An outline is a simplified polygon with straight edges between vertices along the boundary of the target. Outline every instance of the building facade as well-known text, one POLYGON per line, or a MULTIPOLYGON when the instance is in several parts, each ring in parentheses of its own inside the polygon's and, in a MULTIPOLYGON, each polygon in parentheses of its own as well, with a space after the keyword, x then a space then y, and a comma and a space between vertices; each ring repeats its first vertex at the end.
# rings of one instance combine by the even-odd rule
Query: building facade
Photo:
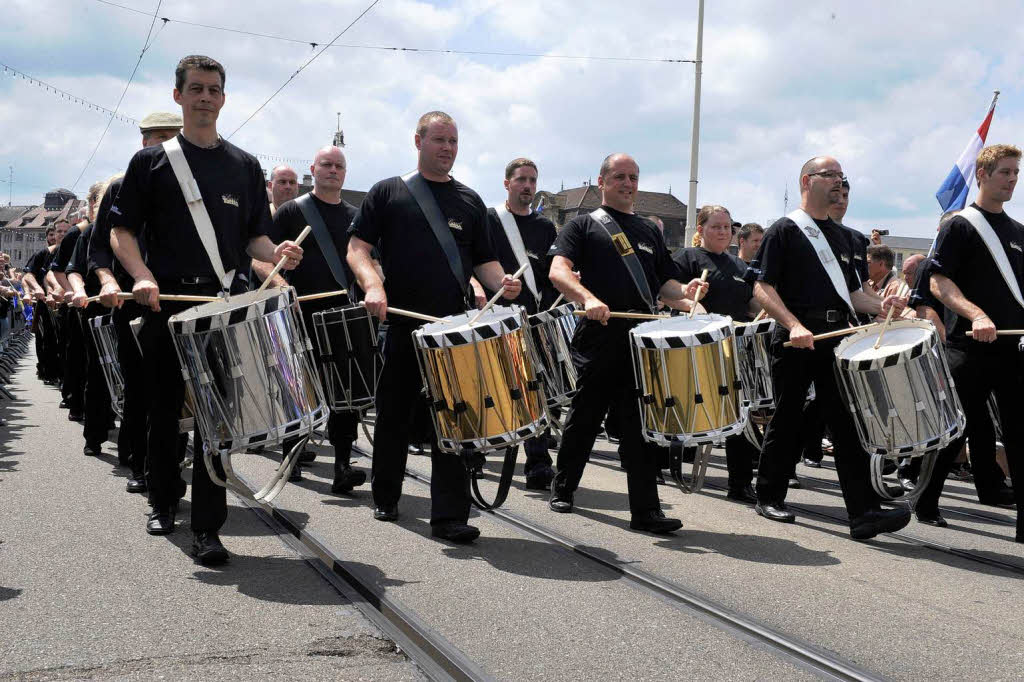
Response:
POLYGON ((69 220, 85 208, 85 201, 78 199, 74 193, 67 189, 57 188, 45 194, 43 203, 37 206, 0 207, 0 250, 11 255, 11 262, 14 267, 23 268, 27 260, 46 245, 45 234, 46 228, 61 219, 69 220))

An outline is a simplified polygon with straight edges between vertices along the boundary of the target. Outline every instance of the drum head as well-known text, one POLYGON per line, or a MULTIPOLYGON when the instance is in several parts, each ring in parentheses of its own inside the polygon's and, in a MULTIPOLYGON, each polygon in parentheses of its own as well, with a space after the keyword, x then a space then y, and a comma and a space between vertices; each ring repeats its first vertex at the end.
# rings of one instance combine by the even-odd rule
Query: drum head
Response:
POLYGON ((885 364, 895 364, 902 357, 911 357, 919 350, 933 342, 936 334, 932 325, 928 322, 912 320, 902 320, 893 322, 882 338, 882 343, 878 349, 873 348, 881 331, 882 325, 858 332, 845 339, 836 347, 835 355, 843 366, 855 365, 874 366, 889 358, 885 364))
POLYGON ((476 316, 478 311, 469 311, 455 315, 448 316, 436 322, 427 323, 414 333, 415 337, 434 346, 456 346, 471 343, 480 338, 486 339, 493 338, 522 327, 522 318, 523 308, 519 306, 495 306, 482 315, 474 324, 470 325, 470 321, 476 316))
POLYGON ((169 324, 176 333, 189 332, 194 330, 196 322, 200 320, 215 319, 220 323, 213 326, 225 326, 245 321, 288 306, 294 301, 294 289, 289 287, 284 289, 269 289, 262 291, 251 291, 231 296, 229 300, 204 303, 187 309, 169 318, 169 324))
POLYGON ((714 314, 698 315, 691 319, 687 316, 679 316, 642 323, 633 328, 630 333, 636 345, 642 347, 659 347, 694 346, 718 342, 732 334, 732 321, 731 317, 714 314))

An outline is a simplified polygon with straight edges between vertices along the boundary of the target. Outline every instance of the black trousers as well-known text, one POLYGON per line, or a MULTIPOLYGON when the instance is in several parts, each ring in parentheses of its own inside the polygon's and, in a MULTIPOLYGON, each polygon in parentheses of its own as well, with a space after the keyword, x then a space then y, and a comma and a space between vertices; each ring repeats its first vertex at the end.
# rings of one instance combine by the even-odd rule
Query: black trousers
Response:
POLYGON ((60 362, 63 377, 61 389, 62 395, 69 403, 70 411, 80 413, 84 410, 84 388, 87 371, 87 360, 80 311, 67 306, 61 306, 58 310, 58 326, 61 331, 60 362))
POLYGON ((37 303, 34 310, 37 320, 37 353, 41 359, 41 368, 44 380, 59 381, 61 377, 59 350, 59 336, 55 314, 45 303, 37 303))
MULTIPOLYGON (((795 456, 801 451, 803 442, 803 411, 809 386, 813 381, 823 420, 832 435, 836 465, 846 507, 852 519, 880 506, 870 487, 869 459, 859 442, 852 418, 844 401, 840 399, 835 371, 834 350, 840 339, 816 342, 813 350, 784 348, 782 343, 788 339, 788 330, 780 327, 775 330, 772 340, 773 349, 772 375, 777 397, 776 410, 767 427, 759 465, 756 490, 758 499, 764 503, 779 503, 785 500, 788 489, 788 481, 794 469, 795 456)), ((812 332, 819 333, 835 327, 811 328, 812 332)))
POLYGON ((98 303, 92 303, 83 310, 78 311, 81 325, 82 343, 86 358, 86 372, 83 395, 84 399, 84 424, 83 435, 87 444, 98 445, 107 440, 112 411, 109 391, 100 361, 99 353, 90 329, 92 319, 104 313, 105 309, 98 303))
MULTIPOLYGON (((422 381, 411 334, 415 327, 404 324, 390 323, 381 327, 384 363, 378 385, 376 399, 377 411, 371 475, 374 503, 379 506, 397 505, 401 494, 411 432, 422 422, 423 414, 428 408, 422 392, 422 381)), ((464 463, 459 456, 438 451, 435 431, 430 431, 432 472, 431 479, 431 524, 466 523, 470 510, 469 477, 464 463)))
POLYGON ((659 446, 643 441, 640 414, 628 340, 628 331, 633 325, 614 319, 607 327, 599 328, 597 324, 587 321, 578 328, 573 340, 573 356, 579 372, 576 393, 572 400, 557 458, 557 472, 554 485, 557 494, 572 494, 578 487, 596 439, 610 406, 614 406, 622 460, 626 468, 630 510, 635 517, 660 508, 656 478, 659 466, 659 446))
POLYGON ((123 410, 118 443, 119 458, 129 464, 134 478, 142 478, 145 474, 148 431, 148 418, 147 397, 143 359, 134 335, 130 327, 130 322, 143 315, 143 308, 134 302, 129 301, 113 311, 113 318, 118 344, 118 359, 124 381, 123 410))
MULTIPOLYGON (((151 503, 155 506, 173 505, 180 498, 181 484, 178 453, 179 422, 185 394, 185 385, 167 321, 170 316, 186 308, 189 304, 175 304, 163 301, 159 313, 148 309, 143 314, 144 324, 139 336, 143 358, 143 378, 148 409, 148 444, 146 460, 146 479, 151 503)), ((210 478, 202 456, 202 438, 197 438, 192 480, 191 525, 194 532, 217 531, 226 519, 226 489, 213 483, 210 478)), ((183 293, 197 295, 216 295, 216 288, 183 286, 180 290, 165 293, 183 293)), ((217 463, 218 476, 224 477, 217 463)))
POLYGON ((987 405, 989 393, 995 396, 1018 511, 1017 535, 1024 533, 1024 526, 1019 511, 1024 505, 1024 419, 1024 353, 994 348, 992 344, 972 343, 965 349, 946 346, 947 357, 957 393, 967 418, 966 434, 955 440, 940 453, 931 478, 916 507, 918 513, 932 514, 937 511, 938 502, 946 478, 963 445, 964 438, 971 439, 978 430, 983 441, 991 434, 992 448, 976 450, 972 439, 971 460, 975 483, 979 496, 991 494, 1003 485, 1005 478, 995 459, 994 432, 987 405))
POLYGON ((796 461, 800 459, 801 454, 803 458, 820 463, 823 459, 822 442, 825 431, 825 424, 821 413, 819 401, 815 398, 805 404, 803 412, 803 440, 802 453, 797 453, 796 461))

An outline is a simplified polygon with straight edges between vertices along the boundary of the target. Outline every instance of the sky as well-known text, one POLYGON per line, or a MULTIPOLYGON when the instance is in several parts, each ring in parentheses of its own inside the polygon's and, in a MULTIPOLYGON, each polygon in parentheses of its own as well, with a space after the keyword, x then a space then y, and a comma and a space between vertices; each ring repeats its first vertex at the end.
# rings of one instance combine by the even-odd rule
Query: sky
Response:
MULTIPOLYGON (((697 27, 697 0, 380 0, 332 46, 296 75, 296 70, 354 20, 374 0, 217 0, 112 0, 15 0, 4 0, 0 25, 0 63, 94 104, 113 110, 124 92, 119 113, 138 120, 151 111, 173 111, 173 67, 186 54, 209 54, 227 67, 226 101, 217 126, 222 135, 249 152, 290 159, 301 176, 317 148, 332 141, 339 111, 347 145, 347 188, 365 190, 377 181, 415 168, 413 133, 419 114, 440 108, 458 121, 460 146, 453 174, 492 204, 504 199, 503 168, 509 160, 524 155, 538 162, 541 189, 555 191, 595 180, 601 161, 610 152, 629 152, 640 164, 640 190, 671 192, 687 202, 695 77, 694 64, 659 61, 695 58, 697 27), (519 56, 369 49, 365 46, 513 53, 519 56), (130 85, 155 12, 160 17, 130 85), (272 34, 288 41, 244 34, 272 34)), ((798 171, 805 159, 825 153, 838 158, 853 187, 846 223, 861 229, 882 228, 903 236, 932 236, 940 212, 934 193, 983 119, 995 89, 1002 91, 987 142, 1024 143, 1024 1, 962 1, 708 0, 705 8, 697 204, 725 204, 736 220, 765 223, 783 214, 787 187, 790 211, 799 204, 798 171)), ((82 198, 90 184, 123 169, 141 141, 136 126, 109 117, 0 69, 0 203, 39 204, 46 190, 69 186, 82 198)), ((267 170, 277 162, 260 158, 267 170)))

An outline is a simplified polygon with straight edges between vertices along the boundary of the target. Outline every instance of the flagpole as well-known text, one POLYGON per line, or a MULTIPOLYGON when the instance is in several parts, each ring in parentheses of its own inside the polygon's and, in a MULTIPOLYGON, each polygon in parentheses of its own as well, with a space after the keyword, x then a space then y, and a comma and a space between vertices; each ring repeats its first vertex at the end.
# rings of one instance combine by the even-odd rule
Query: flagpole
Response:
POLYGON ((696 215, 699 135, 700 121, 700 102, 701 88, 704 0, 699 0, 698 7, 698 21, 695 68, 694 105, 692 129, 689 191, 687 209, 686 235, 684 245, 690 245, 696 226, 696 215))

